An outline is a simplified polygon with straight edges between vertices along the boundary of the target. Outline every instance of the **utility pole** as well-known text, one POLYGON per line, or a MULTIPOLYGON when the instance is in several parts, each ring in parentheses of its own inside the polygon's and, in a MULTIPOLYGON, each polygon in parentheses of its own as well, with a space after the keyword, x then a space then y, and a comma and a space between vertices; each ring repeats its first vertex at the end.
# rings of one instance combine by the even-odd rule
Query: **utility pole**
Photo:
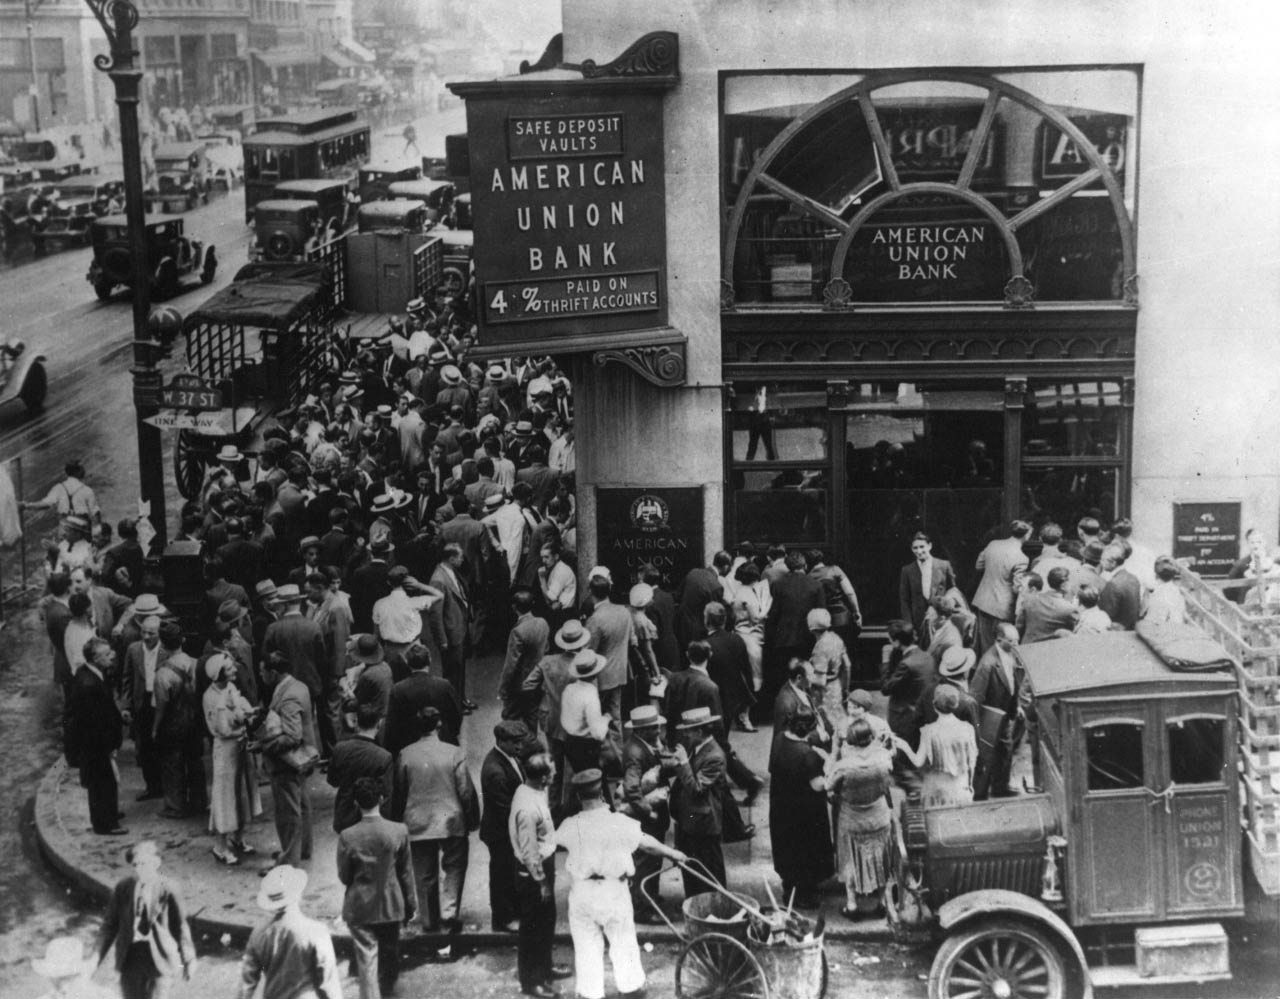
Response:
POLYGON ((39 95, 39 85, 34 34, 34 13, 42 0, 24 0, 26 23, 26 30, 31 76, 30 92, 34 130, 38 132, 40 128, 39 95))

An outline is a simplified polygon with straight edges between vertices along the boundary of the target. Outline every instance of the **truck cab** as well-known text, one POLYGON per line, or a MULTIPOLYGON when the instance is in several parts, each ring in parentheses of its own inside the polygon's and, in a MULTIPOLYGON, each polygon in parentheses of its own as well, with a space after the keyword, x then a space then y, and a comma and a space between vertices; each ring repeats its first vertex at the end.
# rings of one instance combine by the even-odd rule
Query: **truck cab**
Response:
POLYGON ((1225 922, 1246 915, 1238 764, 1239 679, 1228 653, 1189 624, 1174 634, 1162 629, 1082 635, 1031 644, 1018 649, 1033 696, 1028 728, 1033 752, 1038 743, 1040 787, 1025 795, 931 810, 908 801, 901 814, 907 867, 946 934, 930 975, 930 998, 953 997, 979 986, 981 995, 1069 997, 1089 995, 1095 987, 1169 985, 1230 977, 1225 922), (1173 667, 1167 649, 1195 642, 1197 668, 1173 667))
POLYGON ((330 239, 346 230, 351 212, 351 188, 347 181, 342 179, 298 179, 279 182, 271 194, 271 200, 311 201, 317 205, 324 227, 331 231, 330 239))

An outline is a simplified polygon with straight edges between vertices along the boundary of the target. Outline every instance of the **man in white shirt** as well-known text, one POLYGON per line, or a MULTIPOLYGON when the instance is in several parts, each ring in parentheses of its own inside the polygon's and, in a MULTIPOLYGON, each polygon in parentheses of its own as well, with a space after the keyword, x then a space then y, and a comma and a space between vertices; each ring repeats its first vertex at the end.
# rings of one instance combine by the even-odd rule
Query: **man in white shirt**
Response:
POLYGON ((494 548, 505 555, 509 571, 509 582, 514 583, 517 578, 526 523, 519 505, 507 502, 501 493, 493 493, 485 499, 485 514, 481 522, 489 532, 494 548))
POLYGON ((566 686, 561 696, 560 720, 565 742, 565 758, 576 773, 598 766, 601 746, 609 731, 609 718, 603 713, 596 679, 606 666, 605 657, 587 648, 579 651, 573 661, 575 681, 566 686))
POLYGON ((559 546, 552 541, 541 548, 540 557, 542 564, 538 570, 540 588, 549 612, 548 619, 551 629, 557 629, 571 615, 576 605, 576 577, 572 570, 562 561, 559 546))
POLYGON ((168 655, 160 646, 160 617, 152 615, 143 619, 140 624, 140 639, 126 649, 122 681, 124 701, 135 719, 134 734, 139 766, 144 776, 145 788, 136 800, 143 801, 162 797, 160 758, 152 737, 152 729, 154 722, 154 686, 156 669, 168 655))
POLYGON ((65 479, 53 486, 41 501, 24 501, 19 505, 25 509, 42 509, 54 507, 62 518, 77 514, 89 521, 98 521, 101 516, 99 506, 92 488, 82 481, 86 475, 83 466, 79 461, 72 461, 65 465, 65 479))
POLYGON ((516 861, 515 895, 519 919, 518 972, 522 992, 540 999, 550 999, 558 994, 550 983, 573 973, 569 967, 554 965, 552 954, 556 918, 555 895, 555 832, 546 791, 556 770, 549 754, 536 753, 524 762, 524 781, 513 793, 507 831, 516 861))
POLYGON ((423 630, 423 614, 444 596, 437 588, 412 580, 406 567, 397 564, 388 571, 387 581, 391 589, 387 596, 375 601, 372 611, 373 623, 388 656, 394 653, 405 654, 410 646, 419 639, 423 630), (411 587, 416 595, 408 595, 411 587))

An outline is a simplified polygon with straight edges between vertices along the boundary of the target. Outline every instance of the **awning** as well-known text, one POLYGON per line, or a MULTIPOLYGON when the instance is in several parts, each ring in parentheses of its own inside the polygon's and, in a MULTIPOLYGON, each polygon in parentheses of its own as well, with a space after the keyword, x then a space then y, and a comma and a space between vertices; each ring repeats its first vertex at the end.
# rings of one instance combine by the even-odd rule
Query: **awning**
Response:
POLYGON ((370 63, 376 62, 377 58, 375 53, 354 40, 340 40, 339 45, 351 53, 354 57, 363 62, 370 63))
POLYGON ((318 62, 315 54, 309 49, 302 46, 286 46, 261 51, 251 50, 251 54, 267 67, 272 68, 301 65, 310 65, 318 62))
POLYGON ((332 49, 323 53, 321 58, 341 70, 354 69, 358 67, 359 63, 354 59, 348 55, 336 49, 332 49))

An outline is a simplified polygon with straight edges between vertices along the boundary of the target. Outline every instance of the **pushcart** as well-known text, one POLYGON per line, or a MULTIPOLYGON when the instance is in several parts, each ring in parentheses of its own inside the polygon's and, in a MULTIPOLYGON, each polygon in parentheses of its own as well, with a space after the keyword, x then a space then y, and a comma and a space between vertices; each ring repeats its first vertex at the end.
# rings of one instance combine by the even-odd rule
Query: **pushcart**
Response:
POLYGON ((640 881, 642 895, 683 943, 675 968, 675 997, 681 999, 824 999, 828 969, 823 943, 823 918, 811 919, 776 903, 769 909, 761 908, 754 899, 725 889, 700 862, 693 860, 675 865, 709 887, 707 892, 684 899, 685 931, 675 926, 650 895, 646 885, 668 868, 662 868, 640 881))

